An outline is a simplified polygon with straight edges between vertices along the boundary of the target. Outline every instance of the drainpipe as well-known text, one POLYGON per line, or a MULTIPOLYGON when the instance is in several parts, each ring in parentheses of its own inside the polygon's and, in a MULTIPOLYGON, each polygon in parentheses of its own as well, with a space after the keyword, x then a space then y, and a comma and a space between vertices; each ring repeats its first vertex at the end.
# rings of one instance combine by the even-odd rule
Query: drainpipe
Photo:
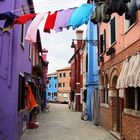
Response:
MULTIPOLYGON (((100 83, 100 79, 99 77, 98 80, 98 95, 99 93, 98 98, 98 119, 97 117, 98 123, 97 121, 95 125, 99 125, 100 123, 100 92, 99 94, 100 90, 99 87, 100 83)), ((100 67, 99 62, 99 52, 100 48, 99 47, 100 43, 99 36, 100 35, 99 32, 100 34, 99 29, 99 23, 97 23, 97 45, 98 55, 97 53, 98 57, 97 55, 98 59, 97 57, 98 65, 98 67, 100 67)), ((98 76, 100 77, 100 75, 98 76)), ((99 72, 99 74, 100 74, 100 73, 99 72)))
MULTIPOLYGON (((12 53, 14 41, 13 37, 14 35, 14 29, 9 32, 11 32, 10 39, 10 43, 9 56, 9 64, 8 68, 9 66, 8 77, 8 87, 11 88, 12 72, 12 64, 13 60, 12 62, 13 58, 13 53, 12 53)), ((12 9, 14 12, 15 6, 15 0, 13 0, 12 5, 12 9)))

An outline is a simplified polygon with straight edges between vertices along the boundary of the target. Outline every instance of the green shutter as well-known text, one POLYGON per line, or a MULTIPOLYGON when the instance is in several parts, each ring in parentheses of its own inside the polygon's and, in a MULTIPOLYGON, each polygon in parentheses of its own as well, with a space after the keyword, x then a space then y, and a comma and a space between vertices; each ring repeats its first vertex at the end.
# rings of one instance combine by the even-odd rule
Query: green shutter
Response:
POLYGON ((103 52, 105 52, 106 48, 106 30, 104 28, 103 39, 103 52))
POLYGON ((103 39, 103 35, 100 35, 100 53, 101 55, 104 51, 104 45, 103 47, 104 44, 103 39))
POLYGON ((115 27, 116 29, 115 24, 115 17, 111 20, 110 24, 111 28, 111 44, 113 44, 116 40, 116 34, 115 27))

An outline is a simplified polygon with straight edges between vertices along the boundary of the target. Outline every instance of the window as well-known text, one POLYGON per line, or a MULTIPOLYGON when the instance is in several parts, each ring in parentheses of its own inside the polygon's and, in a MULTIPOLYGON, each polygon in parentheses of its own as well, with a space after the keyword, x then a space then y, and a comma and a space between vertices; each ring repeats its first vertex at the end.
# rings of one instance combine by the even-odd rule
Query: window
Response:
POLYGON ((51 84, 49 84, 49 88, 51 88, 51 84))
POLYGON ((69 74, 69 77, 71 77, 71 71, 69 74))
POLYGON ((105 103, 108 104, 108 97, 109 99, 108 94, 108 84, 107 84, 104 89, 105 95, 105 103))
POLYGON ((135 88, 133 87, 128 87, 126 90, 126 108, 132 109, 135 110, 140 111, 140 87, 135 88))
POLYGON ((51 94, 52 93, 48 92, 48 96, 51 96, 51 94))
POLYGON ((58 87, 61 87, 61 83, 58 83, 58 87))
POLYGON ((29 45, 29 58, 31 61, 32 57, 32 47, 33 46, 29 45))
POLYGON ((23 23, 21 26, 21 42, 20 43, 22 48, 24 48, 24 42, 25 30, 25 25, 23 23))
POLYGON ((55 84, 55 88, 57 88, 57 84, 55 84))
POLYGON ((60 77, 62 77, 62 73, 60 73, 60 77))
POLYGON ((71 87, 71 83, 69 83, 69 87, 71 87))
POLYGON ((67 93, 63 93, 63 97, 66 98, 67 98, 67 93))
POLYGON ((19 82, 18 95, 18 111, 20 111, 20 110, 25 108, 25 78, 21 75, 19 75, 19 82))
POLYGON ((65 83, 64 84, 63 82, 62 87, 65 87, 65 83))
POLYGON ((87 89, 85 89, 83 95, 84 93, 83 97, 83 101, 86 103, 87 99, 87 89))
POLYGON ((109 97, 108 92, 108 87, 109 87, 107 75, 105 77, 106 82, 105 80, 105 84, 104 82, 104 78, 102 76, 102 87, 103 85, 102 94, 103 92, 102 97, 102 103, 108 104, 109 100, 108 102, 109 97))
POLYGON ((126 18, 124 23, 126 24, 124 24, 125 32, 129 30, 128 29, 136 22, 136 13, 134 11, 134 16, 131 16, 133 17, 129 20, 126 20, 126 18))
POLYGON ((115 17, 113 17, 110 22, 110 34, 111 46, 114 42, 115 44, 116 38, 116 30, 115 17))
POLYGON ((66 73, 63 73, 63 77, 66 77, 66 73))
POLYGON ((106 30, 104 28, 104 31, 102 35, 100 35, 100 54, 104 53, 106 49, 106 30))
POLYGON ((54 96, 57 96, 57 94, 58 93, 54 92, 54 96))

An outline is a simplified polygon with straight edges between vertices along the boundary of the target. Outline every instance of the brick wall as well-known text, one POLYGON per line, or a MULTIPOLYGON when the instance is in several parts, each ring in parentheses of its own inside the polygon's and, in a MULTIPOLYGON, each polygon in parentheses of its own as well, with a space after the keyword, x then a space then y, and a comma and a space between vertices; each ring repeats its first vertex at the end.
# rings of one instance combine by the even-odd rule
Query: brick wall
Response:
MULTIPOLYGON (((113 86, 113 82, 111 78, 112 78, 113 70, 115 69, 119 72, 116 74, 118 77, 121 71, 123 62, 127 57, 131 56, 137 52, 140 51, 140 40, 139 40, 135 42, 128 47, 126 48, 121 52, 116 55, 112 56, 106 63, 102 64, 100 68, 101 72, 100 73, 100 77, 106 73, 108 77, 109 83, 109 89, 110 91, 113 86)), ((122 127, 123 135, 125 136, 125 140, 139 140, 140 138, 140 118, 139 118, 125 114, 126 113, 123 113, 122 118, 122 127)), ((100 122, 103 127, 107 130, 113 130, 115 126, 114 125, 114 124, 116 120, 115 115, 116 117, 116 101, 114 97, 110 97, 109 100, 109 108, 106 108, 101 106, 100 109, 100 122)), ((101 98, 102 100, 102 95, 104 94, 101 94, 101 98)), ((120 103, 119 106, 120 108, 120 103)))
POLYGON ((109 131, 110 130, 112 129, 112 123, 111 119, 112 121, 111 110, 108 108, 100 106, 100 125, 105 128, 105 129, 109 131))
POLYGON ((124 113, 123 114, 123 132, 125 139, 126 140, 140 140, 140 118, 128 115, 124 113))

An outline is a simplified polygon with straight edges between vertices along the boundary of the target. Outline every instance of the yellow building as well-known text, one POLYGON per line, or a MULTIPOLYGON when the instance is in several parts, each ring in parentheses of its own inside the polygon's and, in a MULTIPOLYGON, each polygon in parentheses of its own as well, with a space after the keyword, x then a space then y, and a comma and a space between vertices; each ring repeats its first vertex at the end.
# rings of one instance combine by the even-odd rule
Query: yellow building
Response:
POLYGON ((71 74, 71 67, 65 67, 65 68, 57 70, 58 84, 58 101, 61 102, 68 102, 69 100, 69 95, 71 90, 70 86, 71 86, 70 82, 71 74))

